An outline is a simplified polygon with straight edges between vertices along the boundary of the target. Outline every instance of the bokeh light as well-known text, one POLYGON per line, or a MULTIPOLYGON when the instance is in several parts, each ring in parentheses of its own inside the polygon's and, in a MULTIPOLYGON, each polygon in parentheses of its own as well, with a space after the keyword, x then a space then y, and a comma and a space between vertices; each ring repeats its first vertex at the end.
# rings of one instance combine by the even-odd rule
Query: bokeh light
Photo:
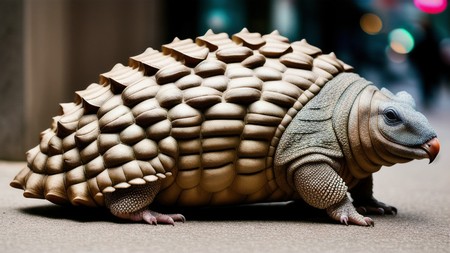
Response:
POLYGON ((296 1, 286 0, 277 0, 272 2, 272 21, 271 19, 272 26, 272 30, 278 30, 282 34, 292 40, 298 39, 300 32, 300 20, 299 13, 297 10, 296 1))
POLYGON ((431 14, 437 14, 442 12, 446 9, 447 5, 447 0, 414 0, 414 3, 417 8, 424 12, 431 14))
POLYGON ((380 32, 383 26, 382 21, 378 15, 371 13, 365 13, 360 19, 360 25, 362 30, 367 33, 371 35, 374 35, 380 32))
POLYGON ((392 50, 397 53, 402 54, 406 54, 410 52, 414 47, 415 42, 413 37, 410 32, 409 33, 406 29, 400 28, 392 30, 389 34, 389 44, 392 50))
POLYGON ((209 12, 208 12, 206 20, 209 27, 214 30, 218 31, 222 31, 228 28, 229 23, 230 19, 227 13, 222 9, 217 8, 219 9, 214 9, 209 12))
POLYGON ((385 52, 387 57, 391 62, 399 64, 406 62, 407 57, 406 56, 405 54, 401 54, 396 52, 391 48, 393 47, 387 46, 385 52))
POLYGON ((440 49, 442 56, 443 62, 450 66, 450 38, 444 38, 440 43, 440 49))

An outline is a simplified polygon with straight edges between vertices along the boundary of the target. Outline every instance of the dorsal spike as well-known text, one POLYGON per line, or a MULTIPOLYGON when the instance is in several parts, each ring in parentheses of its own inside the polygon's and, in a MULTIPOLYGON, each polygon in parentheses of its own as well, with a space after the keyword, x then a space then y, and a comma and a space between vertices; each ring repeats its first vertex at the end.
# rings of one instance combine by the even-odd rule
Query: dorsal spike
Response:
POLYGON ((208 29, 206 33, 205 32, 204 36, 208 35, 212 35, 215 34, 212 29, 208 29))
POLYGON ((245 27, 239 32, 248 33, 249 33, 249 30, 245 27))
POLYGON ((272 32, 271 33, 271 34, 276 35, 280 35, 279 31, 276 29, 272 32))

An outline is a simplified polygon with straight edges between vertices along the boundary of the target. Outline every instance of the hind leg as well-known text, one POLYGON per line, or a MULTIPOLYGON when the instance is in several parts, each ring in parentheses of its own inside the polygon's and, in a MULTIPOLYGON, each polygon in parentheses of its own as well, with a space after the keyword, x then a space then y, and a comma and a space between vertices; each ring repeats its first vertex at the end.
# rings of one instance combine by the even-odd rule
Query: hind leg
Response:
POLYGON ((158 223, 170 224, 174 225, 175 220, 184 222, 185 220, 184 216, 180 214, 162 214, 149 210, 148 207, 153 201, 161 186, 161 182, 157 181, 156 182, 148 183, 141 186, 135 186, 125 189, 118 189, 111 193, 107 193, 105 196, 105 201, 106 205, 110 210, 112 214, 120 218, 136 221, 144 221, 150 224, 156 225, 158 223))

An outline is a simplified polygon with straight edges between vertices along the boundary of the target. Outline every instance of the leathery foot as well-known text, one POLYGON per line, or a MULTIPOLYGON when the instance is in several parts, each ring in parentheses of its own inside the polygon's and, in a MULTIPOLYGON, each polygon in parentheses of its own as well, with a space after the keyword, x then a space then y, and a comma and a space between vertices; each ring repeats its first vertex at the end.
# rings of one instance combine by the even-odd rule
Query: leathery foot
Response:
POLYGON ((134 221, 144 221, 148 223, 153 225, 157 225, 158 223, 162 224, 166 224, 175 225, 175 221, 183 222, 183 224, 186 220, 184 216, 180 214, 163 214, 153 211, 146 209, 132 213, 125 213, 118 215, 121 218, 128 219, 134 221))
POLYGON ((327 212, 330 217, 339 222, 346 225, 353 224, 364 226, 374 226, 374 222, 371 218, 363 216, 356 211, 350 200, 346 197, 342 201, 331 206, 326 209, 327 212))
POLYGON ((387 214, 396 215, 397 213, 397 208, 390 206, 373 198, 367 201, 355 201, 353 204, 358 212, 359 213, 363 215, 368 214, 384 215, 387 214))

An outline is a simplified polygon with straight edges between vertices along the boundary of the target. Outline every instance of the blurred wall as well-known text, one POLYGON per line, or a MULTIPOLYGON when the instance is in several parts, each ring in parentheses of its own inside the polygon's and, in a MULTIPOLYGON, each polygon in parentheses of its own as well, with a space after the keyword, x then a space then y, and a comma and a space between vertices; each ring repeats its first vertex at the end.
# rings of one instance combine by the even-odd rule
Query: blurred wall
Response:
POLYGON ((2 72, 0 76, 0 144, 0 159, 14 159, 25 160, 24 152, 39 143, 39 133, 50 126, 51 118, 59 113, 59 102, 73 102, 74 91, 83 89, 93 82, 98 82, 98 75, 108 71, 117 63, 127 64, 128 57, 139 54, 148 47, 159 48, 164 34, 161 18, 162 0, 145 1, 141 0, 92 0, 1 0, 0 5, 0 54, 2 58, 0 65, 2 72))
POLYGON ((24 150, 23 134, 25 129, 24 118, 24 103, 23 62, 23 35, 22 31, 23 23, 23 10, 24 6, 23 1, 9 0, 0 1, 0 97, 0 153, 2 157, 15 158, 24 150))

